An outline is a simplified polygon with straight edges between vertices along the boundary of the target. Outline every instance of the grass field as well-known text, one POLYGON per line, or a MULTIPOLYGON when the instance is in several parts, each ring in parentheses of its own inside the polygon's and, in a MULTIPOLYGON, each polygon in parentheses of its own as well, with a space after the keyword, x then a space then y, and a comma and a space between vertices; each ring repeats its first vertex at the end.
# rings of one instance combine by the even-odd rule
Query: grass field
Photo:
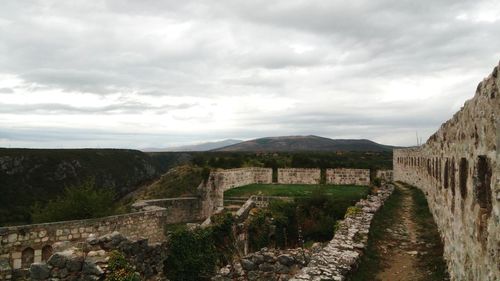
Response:
POLYGON ((369 190, 369 188, 365 186, 350 186, 328 185, 306 185, 296 184, 292 185, 280 184, 253 184, 228 190, 224 193, 224 197, 247 197, 258 194, 268 196, 300 197, 304 197, 311 196, 314 191, 321 191, 335 198, 340 197, 347 200, 351 200, 358 199, 367 195, 369 190))

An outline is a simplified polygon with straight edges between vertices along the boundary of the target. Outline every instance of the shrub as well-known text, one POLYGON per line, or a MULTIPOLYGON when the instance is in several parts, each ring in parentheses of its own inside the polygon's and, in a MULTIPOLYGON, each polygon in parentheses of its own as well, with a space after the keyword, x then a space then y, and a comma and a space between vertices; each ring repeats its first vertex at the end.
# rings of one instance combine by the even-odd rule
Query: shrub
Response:
POLYGON ((165 262, 165 273, 169 280, 174 281, 181 281, 209 280, 214 272, 217 261, 217 255, 214 243, 211 229, 198 229, 191 231, 185 229, 181 229, 171 234, 169 242, 168 256, 165 262))
POLYGON ((117 251, 112 251, 108 263, 108 268, 109 272, 106 276, 106 281, 141 281, 139 274, 135 272, 134 267, 127 261, 122 253, 117 251))
POLYGON ((110 189, 102 188, 100 189, 96 187, 93 181, 88 181, 80 186, 74 186, 66 188, 62 196, 58 197, 54 200, 50 201, 44 206, 37 204, 32 208, 32 218, 35 223, 51 222, 55 221, 76 220, 94 218, 112 215, 115 210, 113 202, 114 200, 114 192, 110 189))

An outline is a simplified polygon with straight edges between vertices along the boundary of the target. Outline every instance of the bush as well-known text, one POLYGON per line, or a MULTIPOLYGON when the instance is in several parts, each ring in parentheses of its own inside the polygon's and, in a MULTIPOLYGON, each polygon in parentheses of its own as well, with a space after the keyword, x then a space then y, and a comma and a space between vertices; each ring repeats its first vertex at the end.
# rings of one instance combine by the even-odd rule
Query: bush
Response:
POLYGON ((108 268, 109 272, 106 277, 105 281, 140 281, 140 277, 138 273, 136 273, 133 267, 125 258, 123 254, 117 251, 112 251, 108 263, 108 268))
POLYGON ((101 217, 113 215, 115 210, 113 200, 114 202, 114 192, 110 189, 101 188, 103 189, 96 188, 93 181, 88 181, 80 186, 74 186, 66 188, 62 196, 58 197, 54 200, 50 201, 44 206, 37 204, 32 208, 32 218, 35 223, 40 223, 57 221, 76 220, 101 217))
POLYGON ((185 281, 208 280, 213 275, 217 261, 217 255, 211 229, 198 229, 191 231, 184 229, 173 232, 171 236, 170 235, 168 254, 165 264, 165 273, 169 280, 174 281, 185 281))

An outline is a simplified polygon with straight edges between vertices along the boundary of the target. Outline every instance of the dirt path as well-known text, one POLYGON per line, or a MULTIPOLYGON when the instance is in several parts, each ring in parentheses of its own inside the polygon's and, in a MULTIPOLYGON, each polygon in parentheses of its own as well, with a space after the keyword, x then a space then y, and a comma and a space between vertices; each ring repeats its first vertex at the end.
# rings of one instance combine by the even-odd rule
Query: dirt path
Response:
POLYGON ((395 223, 392 227, 386 229, 387 239, 382 240, 377 246, 382 254, 384 267, 375 277, 379 280, 392 280, 396 281, 403 280, 425 280, 425 275, 420 269, 418 265, 418 255, 421 242, 417 240, 417 226, 412 214, 413 202, 410 190, 406 187, 402 185, 397 186, 401 191, 402 195, 402 199, 399 212, 399 222, 395 223))
POLYGON ((445 263, 442 256, 443 247, 436 226, 427 206, 427 202, 423 193, 415 188, 400 184, 396 184, 396 188, 393 194, 386 202, 384 206, 377 214, 372 222, 368 247, 358 269, 348 280, 353 281, 434 281, 443 281, 448 280, 445 263))

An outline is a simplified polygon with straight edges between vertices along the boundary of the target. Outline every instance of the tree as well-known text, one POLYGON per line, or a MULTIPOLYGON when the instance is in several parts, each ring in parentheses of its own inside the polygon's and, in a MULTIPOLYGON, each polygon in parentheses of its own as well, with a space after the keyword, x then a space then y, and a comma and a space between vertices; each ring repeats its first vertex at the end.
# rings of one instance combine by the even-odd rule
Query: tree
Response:
POLYGON ((96 188, 94 181, 88 181, 79 186, 75 186, 67 187, 62 195, 42 206, 39 202, 32 209, 32 216, 33 222, 38 223, 95 218, 113 215, 115 211, 114 200, 114 193, 111 189, 103 188, 96 188))

